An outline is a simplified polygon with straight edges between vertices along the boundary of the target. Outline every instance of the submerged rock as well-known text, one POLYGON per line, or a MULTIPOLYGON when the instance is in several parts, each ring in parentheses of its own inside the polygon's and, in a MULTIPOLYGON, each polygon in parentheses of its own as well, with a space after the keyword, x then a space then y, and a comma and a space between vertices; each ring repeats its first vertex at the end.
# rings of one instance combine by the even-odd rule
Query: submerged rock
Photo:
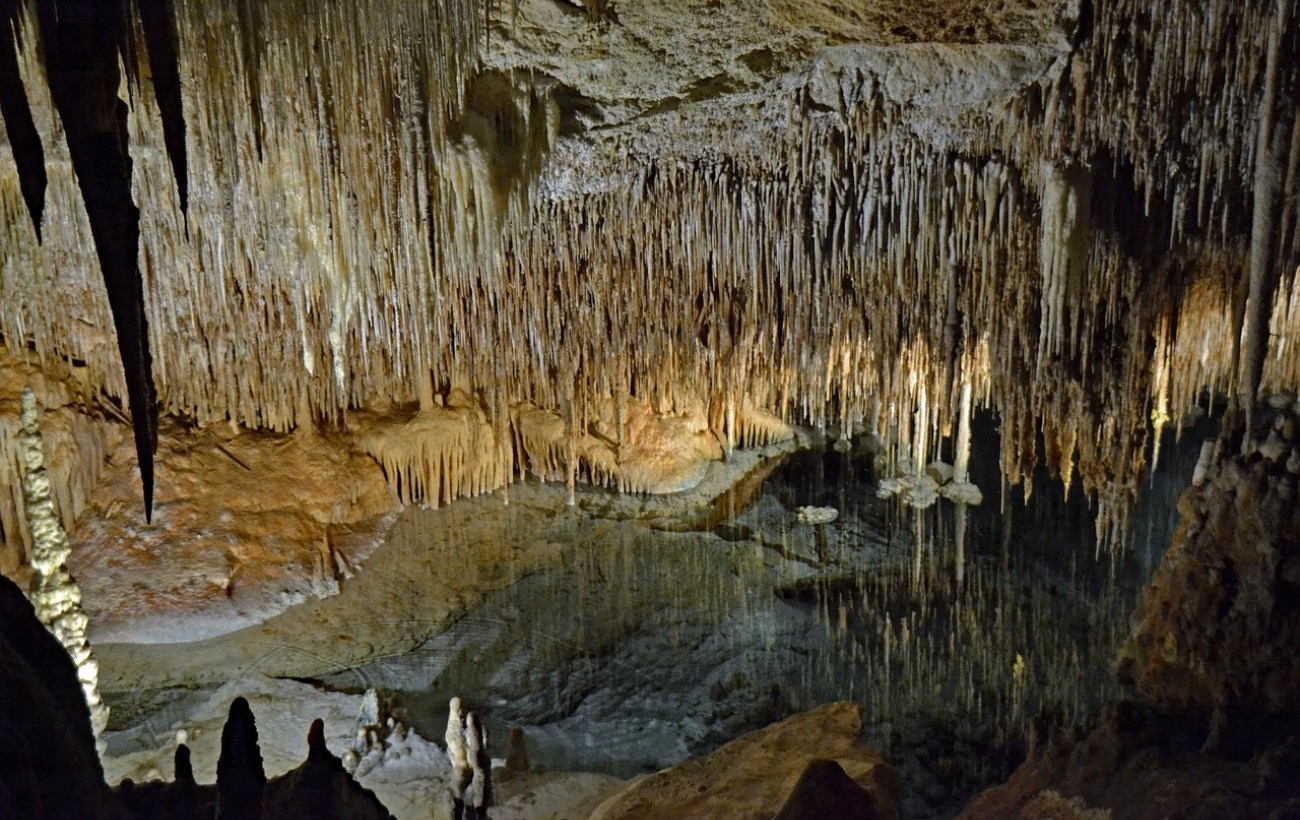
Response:
POLYGON ((819 525, 832 523, 838 518, 839 514, 838 510, 832 507, 803 506, 796 510, 797 520, 803 523, 815 524, 819 525))

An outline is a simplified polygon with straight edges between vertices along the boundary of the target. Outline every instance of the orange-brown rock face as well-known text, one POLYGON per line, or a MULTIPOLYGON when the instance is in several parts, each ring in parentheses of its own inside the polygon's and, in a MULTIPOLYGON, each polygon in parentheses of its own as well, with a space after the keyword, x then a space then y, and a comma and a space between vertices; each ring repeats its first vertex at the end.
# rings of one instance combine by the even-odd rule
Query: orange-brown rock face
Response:
POLYGON ((591 817, 601 820, 700 817, 772 817, 780 811, 809 764, 815 760, 833 760, 870 796, 877 817, 897 818, 900 783, 897 773, 880 755, 861 742, 862 717, 859 705, 840 701, 796 716, 739 738, 707 756, 690 760, 647 778, 603 804, 591 817))
POLYGON ((1219 461, 1210 464, 1200 485, 1189 490, 1179 503, 1185 521, 1134 614, 1134 639, 1120 671, 1134 680, 1141 695, 1165 710, 1202 722, 1218 708, 1225 717, 1248 714, 1297 714, 1300 710, 1300 563, 1300 505, 1296 487, 1300 476, 1300 422, 1286 411, 1260 421, 1244 448, 1239 435, 1219 442, 1219 461))
POLYGON ((380 542, 398 505, 377 464, 341 437, 313 434, 285 435, 237 432, 223 426, 189 432, 173 424, 158 455, 159 470, 168 480, 156 497, 153 524, 145 524, 131 451, 123 446, 113 454, 107 477, 90 498, 89 510, 72 533, 74 549, 70 567, 83 586, 96 640, 163 642, 198 639, 248 625, 312 595, 336 592, 338 579, 380 542))
POLYGON ((41 426, 53 498, 62 526, 69 530, 83 510, 103 471, 104 459, 123 439, 128 426, 106 419, 103 414, 80 406, 79 386, 74 379, 58 380, 0 347, 0 573, 17 578, 25 571, 31 547, 22 501, 21 462, 17 437, 20 426, 20 398, 24 387, 32 387, 43 412, 41 426))

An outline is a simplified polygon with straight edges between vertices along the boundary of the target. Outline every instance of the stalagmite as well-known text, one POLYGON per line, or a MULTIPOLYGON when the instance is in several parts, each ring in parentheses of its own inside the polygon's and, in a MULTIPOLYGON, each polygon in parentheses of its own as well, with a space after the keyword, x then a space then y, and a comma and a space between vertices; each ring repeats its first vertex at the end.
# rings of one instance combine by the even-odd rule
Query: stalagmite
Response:
POLYGON ((31 565, 35 572, 30 597, 38 617, 72 656, 90 713, 91 724, 101 755, 106 747, 102 737, 107 725, 109 711, 100 698, 98 686, 99 668, 86 638, 88 619, 81 605, 81 591, 65 567, 71 548, 65 531, 54 512, 50 481, 45 465, 45 454, 40 431, 41 417, 34 392, 28 388, 23 394, 21 443, 23 447, 24 471, 22 481, 27 523, 32 535, 31 565))
POLYGON ((460 697, 452 697, 449 703, 449 713, 445 736, 448 757, 451 765, 451 779, 449 785, 450 797, 458 812, 463 811, 465 792, 472 780, 473 772, 468 745, 466 739, 466 723, 460 697))
POLYGON ((229 709, 228 718, 222 730, 220 756, 217 765, 217 782, 218 794, 215 813, 217 820, 262 820, 267 781, 260 747, 255 719, 247 700, 242 696, 234 699, 229 709))
POLYGON ((464 798, 467 820, 487 820, 487 811, 492 805, 491 760, 487 748, 487 739, 486 730, 482 726, 476 713, 471 712, 466 716, 465 727, 465 744, 472 772, 470 784, 466 789, 464 798))
POLYGON ((23 482, 25 450, 22 427, 23 392, 28 388, 35 391, 38 404, 45 408, 42 419, 42 436, 46 457, 46 472, 55 511, 64 530, 69 532, 87 506, 93 490, 104 474, 104 461, 123 436, 123 426, 77 409, 77 402, 83 400, 71 386, 41 373, 38 369, 0 350, 0 489, 0 544, 0 571, 17 578, 28 563, 33 544, 24 509, 23 482))

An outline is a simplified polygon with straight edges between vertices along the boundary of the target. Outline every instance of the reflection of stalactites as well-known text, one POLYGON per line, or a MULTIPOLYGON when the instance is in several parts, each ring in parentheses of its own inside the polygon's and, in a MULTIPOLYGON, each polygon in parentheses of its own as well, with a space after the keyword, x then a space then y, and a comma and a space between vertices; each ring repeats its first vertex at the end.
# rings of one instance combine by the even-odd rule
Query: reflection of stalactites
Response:
POLYGON ((19 5, 18 0, 0 0, 0 112, 17 168, 21 192, 33 222, 38 242, 41 242, 41 226, 47 180, 43 150, 19 71, 16 49, 19 5))
POLYGON ((128 150, 127 105, 117 96, 120 82, 119 56, 123 51, 127 14, 122 2, 103 2, 81 7, 86 13, 61 14, 58 0, 44 0, 37 9, 51 96, 63 124, 72 165, 81 190, 115 325, 132 417, 147 519, 152 518, 153 460, 157 438, 157 412, 141 274, 138 266, 139 214, 131 195, 132 161, 128 150))
POLYGON ((165 145, 175 178, 182 214, 188 215, 188 179, 185 134, 186 128, 182 105, 179 69, 177 28, 172 0, 137 0, 140 20, 147 49, 152 82, 162 121, 165 145))

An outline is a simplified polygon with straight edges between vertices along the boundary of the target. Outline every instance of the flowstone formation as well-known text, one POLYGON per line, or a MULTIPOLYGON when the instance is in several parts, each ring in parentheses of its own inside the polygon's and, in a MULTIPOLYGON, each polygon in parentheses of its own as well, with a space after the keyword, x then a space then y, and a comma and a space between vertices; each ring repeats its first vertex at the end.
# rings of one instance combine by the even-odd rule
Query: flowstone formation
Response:
MULTIPOLYGON (((1063 0, 976 5, 650 0, 641 4, 454 1, 416 8, 398 0, 329 6, 297 0, 265 8, 230 1, 171 5, 175 47, 145 35, 123 40, 128 70, 117 90, 138 224, 142 293, 160 409, 204 425, 225 421, 278 431, 340 421, 351 408, 408 405, 462 388, 480 405, 500 460, 442 479, 434 502, 510 480, 519 429, 508 408, 527 401, 560 419, 558 456, 572 477, 608 403, 631 396, 668 416, 696 406, 725 453, 742 438, 746 405, 809 425, 861 423, 918 466, 947 457, 948 439, 972 406, 996 408, 1003 422, 1002 467, 1009 483, 1027 482, 1040 461, 1096 499, 1101 538, 1118 543, 1146 469, 1151 436, 1209 391, 1249 407, 1259 391, 1298 388, 1296 268, 1300 253, 1297 9, 1291 0, 1063 0)), ((61 132, 60 79, 43 56, 58 44, 29 4, 15 4, 6 44, 30 117, 5 115, 0 184, 3 343, 61 377, 78 361, 93 394, 131 401, 139 435, 139 390, 123 380, 81 200, 77 195, 78 129, 61 132)), ((381 457, 416 481, 441 477, 448 448, 409 446, 381 457)), ((586 469, 614 485, 643 483, 592 459, 586 469)), ((148 20, 125 15, 124 33, 148 32, 148 20)))
POLYGON ((125 425, 106 419, 105 414, 85 411, 92 399, 80 391, 77 382, 60 381, 0 349, 0 489, 0 546, 0 571, 23 584, 29 571, 33 537, 26 519, 23 486, 25 447, 22 441, 22 405, 24 391, 31 389, 42 409, 41 434, 46 456, 45 468, 56 515, 65 531, 71 532, 105 473, 106 456, 117 448, 124 435, 125 425))

